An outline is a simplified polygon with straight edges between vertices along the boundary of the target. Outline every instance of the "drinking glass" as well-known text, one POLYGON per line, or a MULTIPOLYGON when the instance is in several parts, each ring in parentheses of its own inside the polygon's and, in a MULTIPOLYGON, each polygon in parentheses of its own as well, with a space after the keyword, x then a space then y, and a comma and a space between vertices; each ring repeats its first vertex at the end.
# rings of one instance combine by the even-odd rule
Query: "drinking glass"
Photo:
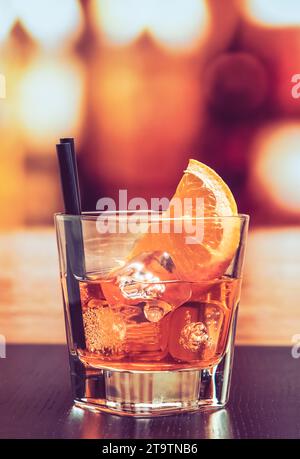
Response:
POLYGON ((185 217, 174 219, 156 213, 104 212, 75 215, 59 214, 55 216, 67 337, 74 401, 77 406, 118 414, 144 417, 210 408, 223 407, 228 400, 233 357, 236 322, 240 297, 243 264, 249 217, 245 215, 222 217, 197 218, 197 224, 204 228, 217 228, 223 239, 218 251, 212 248, 213 257, 210 261, 203 257, 198 239, 179 247, 175 245, 184 238, 177 227, 185 225, 185 217), (149 250, 141 252, 137 250, 152 231, 156 234, 148 240, 149 250))

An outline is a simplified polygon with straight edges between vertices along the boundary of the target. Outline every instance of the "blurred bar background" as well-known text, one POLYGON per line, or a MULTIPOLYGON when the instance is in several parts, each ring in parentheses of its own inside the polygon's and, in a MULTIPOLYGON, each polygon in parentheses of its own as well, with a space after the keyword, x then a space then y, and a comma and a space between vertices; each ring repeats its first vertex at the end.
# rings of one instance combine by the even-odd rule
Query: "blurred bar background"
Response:
POLYGON ((300 314, 297 309, 300 290, 300 100, 293 97, 293 76, 300 73, 300 4, 298 0, 172 0, 12 0, 0 0, 0 72, 6 79, 6 97, 0 98, 0 302, 0 332, 10 341, 59 342, 64 340, 62 309, 57 276, 58 269, 53 227, 53 213, 62 209, 54 144, 60 136, 73 136, 77 140, 80 178, 84 210, 94 210, 98 199, 103 196, 117 198, 119 189, 128 189, 128 197, 171 197, 189 158, 199 159, 215 169, 226 181, 236 197, 240 212, 251 214, 252 224, 239 326, 239 341, 246 343, 290 343, 292 335, 300 332, 300 314), (49 334, 45 337, 45 320, 49 334))

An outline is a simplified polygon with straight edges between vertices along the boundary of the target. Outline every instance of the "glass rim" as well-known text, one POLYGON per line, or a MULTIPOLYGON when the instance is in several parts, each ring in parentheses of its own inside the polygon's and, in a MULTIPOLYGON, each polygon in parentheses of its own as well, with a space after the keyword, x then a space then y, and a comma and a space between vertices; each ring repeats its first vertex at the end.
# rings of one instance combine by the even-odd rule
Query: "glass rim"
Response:
POLYGON ((154 217, 160 217, 159 220, 176 221, 181 220, 185 220, 190 219, 199 221, 204 220, 242 220, 249 221, 250 217, 248 214, 240 213, 236 215, 220 216, 212 216, 192 217, 185 215, 178 217, 164 217, 163 215, 165 211, 155 211, 147 210, 149 211, 139 210, 118 210, 114 211, 87 211, 83 212, 79 215, 71 214, 67 214, 63 212, 59 212, 54 214, 55 220, 75 220, 92 221, 96 221, 100 217, 109 217, 117 219, 121 217, 128 217, 137 216, 141 218, 144 216, 149 219, 149 216, 154 217))

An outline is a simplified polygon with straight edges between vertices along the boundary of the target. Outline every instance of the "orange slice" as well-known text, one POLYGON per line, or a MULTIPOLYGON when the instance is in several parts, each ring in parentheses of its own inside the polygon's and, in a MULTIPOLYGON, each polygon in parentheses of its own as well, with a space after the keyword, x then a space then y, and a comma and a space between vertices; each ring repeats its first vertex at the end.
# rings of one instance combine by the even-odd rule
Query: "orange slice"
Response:
POLYGON ((223 275, 231 262, 239 242, 239 220, 230 218, 219 218, 237 216, 237 206, 234 198, 229 188, 217 173, 206 165, 195 160, 190 160, 187 168, 170 203, 168 210, 159 217, 159 226, 156 222, 150 224, 147 231, 137 242, 131 254, 132 258, 143 252, 165 251, 170 254, 180 276, 180 280, 192 281, 196 282, 215 279, 223 275), (170 218, 172 219, 169 229, 165 226, 170 218), (190 232, 194 227, 194 233, 190 232))

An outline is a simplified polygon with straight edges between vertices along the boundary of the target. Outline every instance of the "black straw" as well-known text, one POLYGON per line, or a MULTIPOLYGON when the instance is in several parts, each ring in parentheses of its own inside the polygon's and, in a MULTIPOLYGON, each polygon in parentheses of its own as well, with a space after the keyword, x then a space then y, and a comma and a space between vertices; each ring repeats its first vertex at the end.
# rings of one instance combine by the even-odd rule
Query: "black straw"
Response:
POLYGON ((63 196, 65 208, 65 213, 75 215, 80 215, 81 211, 80 199, 79 197, 73 156, 71 146, 68 142, 63 144, 59 144, 56 146, 60 172, 63 196))
POLYGON ((80 214, 81 212, 81 200, 80 193, 79 180, 77 163, 76 158, 75 147, 75 143, 74 138, 61 138, 60 141, 61 144, 69 144, 71 148, 72 157, 73 163, 74 172, 76 183, 77 192, 80 209, 80 214))
MULTIPOLYGON (((78 277, 83 277, 84 270, 84 259, 83 238, 80 218, 66 218, 65 223, 66 251, 67 266, 66 267, 66 277, 72 334, 75 346, 85 349, 85 342, 84 327, 81 306, 80 292, 78 280, 74 277, 76 273, 78 277)), ((68 139, 71 141, 57 144, 56 147, 59 164, 63 197, 65 208, 65 213, 75 216, 81 214, 81 209, 77 168, 74 144, 74 139, 68 139)))

